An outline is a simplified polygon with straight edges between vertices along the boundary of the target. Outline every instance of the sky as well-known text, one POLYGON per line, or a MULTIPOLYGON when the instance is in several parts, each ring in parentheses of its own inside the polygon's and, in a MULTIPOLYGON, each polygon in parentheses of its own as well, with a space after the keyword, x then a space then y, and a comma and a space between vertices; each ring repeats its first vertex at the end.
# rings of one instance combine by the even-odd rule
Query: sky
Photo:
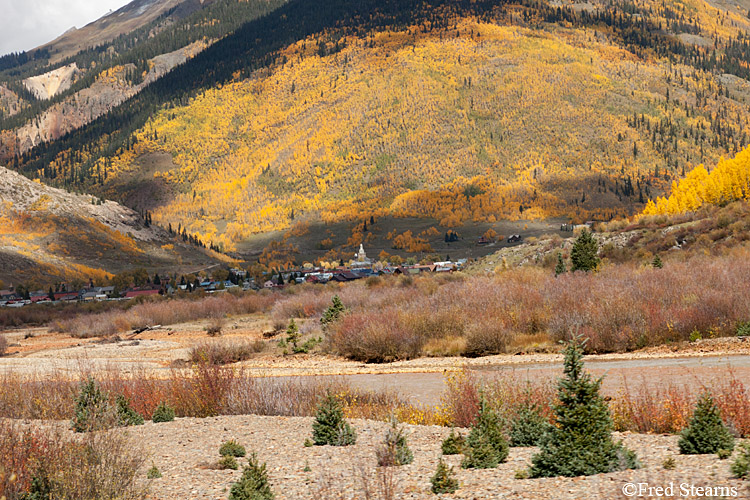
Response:
POLYGON ((111 10, 116 10, 129 2, 129 0, 0 0, 0 55, 32 49, 56 38, 73 26, 79 28, 103 16, 111 10))

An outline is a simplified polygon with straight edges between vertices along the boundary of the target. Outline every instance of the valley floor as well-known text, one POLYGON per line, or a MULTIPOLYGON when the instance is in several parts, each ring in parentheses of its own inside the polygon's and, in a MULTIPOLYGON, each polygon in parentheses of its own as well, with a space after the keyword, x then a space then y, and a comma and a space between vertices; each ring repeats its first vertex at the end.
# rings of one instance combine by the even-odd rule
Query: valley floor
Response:
MULTIPOLYGON (((445 427, 405 425, 409 445, 414 455, 413 464, 391 468, 376 468, 375 449, 382 440, 388 424, 366 420, 352 420, 357 433, 357 445, 346 447, 305 447, 304 442, 311 434, 312 417, 225 416, 205 419, 185 418, 162 424, 147 423, 126 431, 143 447, 149 458, 147 466, 156 465, 164 477, 151 481, 151 499, 215 500, 226 499, 232 483, 241 477, 241 471, 215 470, 209 467, 219 459, 218 449, 222 442, 234 438, 250 452, 256 452, 261 463, 266 461, 270 481, 278 499, 360 500, 366 498, 437 499, 430 491, 430 480, 437 466, 441 442, 451 431, 445 427), (393 496, 387 497, 380 494, 378 474, 392 476, 393 496), (365 496, 365 481, 369 484, 372 496, 365 496)), ((688 456, 678 455, 677 436, 620 433, 614 436, 636 452, 643 465, 642 469, 576 478, 515 479, 516 472, 527 468, 536 448, 511 448, 508 460, 496 469, 476 470, 460 468, 461 455, 443 457, 453 467, 461 488, 448 498, 475 499, 527 499, 532 500, 599 499, 613 500, 626 497, 621 490, 628 483, 647 483, 651 486, 667 486, 673 482, 676 489, 682 484, 706 487, 736 488, 737 495, 724 495, 728 498, 750 498, 748 483, 731 478, 730 467, 731 460, 719 460, 716 455, 688 456), (675 458, 676 469, 665 470, 662 463, 669 457, 675 458)), ((697 495, 683 497, 676 493, 675 498, 701 498, 697 495)), ((241 466, 247 462, 244 458, 239 460, 241 466)))

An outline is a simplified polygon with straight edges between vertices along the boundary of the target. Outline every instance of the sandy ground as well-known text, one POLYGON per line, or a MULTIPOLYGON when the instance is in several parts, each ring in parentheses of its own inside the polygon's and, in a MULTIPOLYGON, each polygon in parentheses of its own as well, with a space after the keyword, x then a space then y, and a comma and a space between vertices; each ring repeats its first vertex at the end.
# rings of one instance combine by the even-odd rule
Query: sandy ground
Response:
MULTIPOLYGON (((185 418, 162 424, 147 423, 127 430, 146 455, 146 468, 156 465, 164 477, 150 482, 151 500, 225 500, 232 483, 241 476, 241 471, 217 470, 207 467, 219 460, 218 447, 226 440, 235 439, 266 463, 270 482, 278 500, 340 500, 431 499, 438 498, 429 491, 431 479, 441 455, 440 444, 451 430, 442 427, 405 425, 407 439, 414 456, 413 464, 387 469, 376 467, 375 450, 383 438, 387 423, 357 420, 351 422, 357 433, 357 445, 346 447, 305 447, 304 442, 311 434, 312 418, 298 417, 225 416, 205 419, 185 418), (365 495, 362 476, 368 478, 372 488, 377 481, 378 471, 392 474, 395 494, 391 497, 365 495)), ((495 469, 481 470, 460 469, 461 455, 445 457, 446 462, 453 467, 461 488, 454 494, 440 497, 480 500, 503 499, 540 500, 614 500, 628 498, 621 492, 627 483, 647 483, 652 486, 682 485, 717 488, 734 488, 737 494, 722 497, 745 499, 750 498, 747 482, 731 478, 730 467, 732 460, 719 460, 715 455, 679 456, 676 436, 615 433, 615 438, 637 453, 643 465, 642 469, 574 478, 515 479, 516 472, 527 468, 537 448, 512 448, 507 461, 495 469), (663 463, 668 456, 676 461, 675 470, 664 470, 663 463)), ((657 496, 649 498, 705 498, 700 495, 657 496)), ((247 459, 239 459, 242 466, 247 459)))
MULTIPOLYGON (((31 373, 39 373, 48 370, 70 370, 75 372, 80 362, 106 367, 116 367, 125 371, 136 366, 153 370, 167 369, 173 362, 188 359, 190 347, 202 342, 227 342, 264 339, 263 335, 271 330, 268 321, 259 315, 232 318, 227 322, 220 337, 210 339, 205 332, 206 322, 196 322, 164 327, 139 333, 122 334, 113 342, 104 342, 99 339, 78 339, 65 334, 51 333, 44 328, 2 331, 11 345, 6 356, 0 358, 0 369, 11 368, 31 373)), ((465 367, 482 371, 497 371, 509 368, 517 370, 542 369, 561 363, 563 355, 552 353, 535 353, 515 355, 500 355, 477 358, 445 357, 429 357, 383 364, 368 364, 320 354, 283 356, 270 351, 238 364, 250 373, 259 376, 335 375, 414 373, 441 373, 465 367)), ((655 364, 681 369, 680 365, 698 366, 707 364, 703 360, 720 357, 734 359, 732 364, 737 368, 750 367, 750 338, 722 338, 643 349, 635 352, 592 355, 586 357, 588 363, 608 362, 615 371, 628 368, 624 365, 647 369, 655 366, 650 360, 687 359, 692 361, 678 363, 664 361, 655 364), (616 365, 618 361, 628 362, 620 366, 616 365)), ((272 348, 276 343, 272 339, 267 341, 272 348)))
MULTIPOLYGON (((358 435, 357 446, 342 448, 302 446, 310 431, 312 419, 300 417, 227 416, 203 419, 183 418, 167 424, 147 424, 120 432, 129 432, 148 458, 147 466, 156 465, 164 476, 151 482, 151 499, 225 499, 233 481, 238 479, 242 471, 216 470, 205 466, 218 459, 218 448, 224 440, 236 439, 268 463, 269 476, 278 499, 354 500, 386 498, 364 494, 364 480, 374 485, 384 470, 375 467, 374 450, 384 435, 386 423, 360 420, 352 421, 358 435)), ((677 437, 623 433, 617 436, 640 456, 645 468, 584 478, 514 479, 517 471, 527 467, 535 449, 512 448, 508 461, 493 470, 465 470, 458 467, 461 456, 447 457, 447 462, 455 467, 461 488, 454 495, 443 498, 555 500, 592 499, 625 499, 622 489, 628 482, 645 482, 652 486, 685 485, 734 488, 737 494, 725 498, 750 498, 748 483, 730 479, 729 463, 714 456, 678 456, 677 437), (668 456, 675 457, 677 468, 665 471, 662 464, 668 456)), ((77 339, 40 329, 5 332, 11 344, 10 355, 0 358, 0 368, 40 375, 60 371, 76 375, 80 365, 122 370, 143 369, 166 373, 173 361, 186 359, 189 347, 199 342, 261 339, 268 326, 261 317, 246 317, 229 321, 220 337, 209 340, 200 322, 122 336, 118 342, 102 343, 96 339, 77 339)), ((346 376, 353 385, 365 388, 390 388, 421 404, 434 404, 443 390, 445 373, 467 367, 479 376, 492 376, 509 372, 526 377, 559 376, 562 358, 559 354, 500 355, 474 359, 458 358, 426 358, 380 365, 364 364, 324 355, 283 356, 267 352, 240 364, 257 376, 346 376)), ((649 349, 633 353, 586 356, 587 368, 597 375, 606 375, 604 391, 616 391, 624 379, 633 384, 687 383, 706 376, 710 378, 730 370, 743 379, 750 379, 750 339, 710 339, 692 344, 649 349)), ((390 498, 409 499, 437 498, 428 490, 440 453, 440 443, 450 429, 428 426, 406 426, 415 463, 391 470, 396 494, 390 498)), ((697 495, 649 498, 706 498, 697 495)))

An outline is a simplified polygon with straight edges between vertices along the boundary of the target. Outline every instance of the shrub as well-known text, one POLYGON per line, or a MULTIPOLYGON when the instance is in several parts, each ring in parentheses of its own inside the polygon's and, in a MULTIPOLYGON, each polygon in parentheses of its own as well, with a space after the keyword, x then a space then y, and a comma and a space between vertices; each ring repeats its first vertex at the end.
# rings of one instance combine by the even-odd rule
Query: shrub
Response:
POLYGON ((705 392, 699 399, 688 427, 682 430, 678 444, 681 454, 713 454, 722 449, 730 450, 734 449, 734 439, 729 430, 722 421, 719 409, 716 405, 710 393, 705 392))
POLYGON ((107 394, 103 392, 99 385, 92 377, 86 381, 81 383, 79 394, 76 399, 75 413, 72 422, 72 427, 75 432, 85 432, 103 429, 112 426, 112 416, 107 394))
POLYGON ((356 433, 345 420, 342 405, 334 396, 328 393, 319 406, 316 413, 316 418, 313 424, 313 442, 317 445, 323 445, 344 446, 356 444, 356 433))
POLYGON ((260 352, 264 349, 265 345, 262 341, 251 342, 247 341, 227 342, 214 341, 212 342, 204 342, 192 347, 190 351, 190 360, 194 363, 206 363, 216 365, 221 365, 230 364, 246 360, 252 357, 255 353, 260 352))
POLYGON ((459 433, 452 429, 448 437, 442 442, 441 448, 443 455, 454 455, 463 453, 463 451, 465 444, 465 440, 463 436, 459 433))
POLYGON ((7 351, 8 346, 8 342, 5 336, 4 335, 0 335, 0 356, 3 356, 7 351))
POLYGON ((398 360, 415 358, 420 355, 426 339, 408 327, 405 322, 410 319, 406 313, 401 314, 394 307, 385 309, 361 311, 343 316, 329 332, 328 340, 334 351, 348 358, 360 361, 381 363, 398 360))
POLYGON ((160 423, 173 421, 175 417, 175 412, 173 407, 169 406, 166 402, 163 401, 158 404, 152 416, 152 421, 155 423, 160 423))
POLYGON ((737 323, 736 331, 736 335, 739 336, 743 337, 750 336, 750 321, 741 321, 737 323))
POLYGON ((732 452, 731 450, 725 449, 719 449, 717 452, 717 456, 720 460, 724 460, 729 458, 731 456, 732 452))
POLYGON ((252 454, 240 480, 232 485, 229 496, 229 500, 272 500, 275 498, 270 486, 267 475, 265 464, 259 465, 256 455, 252 454))
POLYGON ((217 463, 216 467, 220 470, 225 470, 229 469, 234 470, 239 470, 239 465, 235 457, 230 455, 226 455, 221 458, 217 463))
POLYGON ((431 490, 434 494, 453 493, 458 489, 458 481, 454 476, 453 467, 449 468, 441 458, 439 461, 435 475, 431 479, 431 483, 432 485, 431 490))
POLYGON ((157 479, 162 477, 162 475, 159 469, 154 465, 147 471, 147 478, 150 479, 157 479))
POLYGON ((738 455, 731 467, 731 469, 733 476, 739 479, 750 479, 750 443, 747 442, 740 445, 738 455))
POLYGON ((405 465, 413 462, 413 455, 408 446, 407 441, 402 428, 398 427, 396 420, 392 417, 391 424, 386 433, 384 441, 376 450, 377 462, 379 466, 396 466, 405 465))
MULTIPOLYGON (((67 440, 58 435, 54 436, 48 434, 35 436, 46 442, 41 446, 31 449, 27 464, 34 464, 33 476, 24 489, 12 491, 2 490, 2 474, 0 474, 0 494, 9 493, 8 500, 22 498, 26 500, 74 499, 122 500, 143 500, 147 493, 146 488, 139 479, 145 455, 139 447, 125 436, 116 433, 92 432, 79 439, 67 440)), ((22 479, 28 471, 19 471, 22 479)))
POLYGON ((466 440, 465 457, 461 464, 462 468, 493 468, 507 459, 508 453, 508 443, 503 433, 499 418, 482 397, 480 403, 480 409, 475 422, 466 440))
POLYGON ((674 470, 676 467, 676 462, 673 456, 669 456, 663 461, 662 465, 665 470, 674 470))
POLYGON ((510 339, 512 335, 505 326, 498 322, 488 324, 476 325, 470 328, 467 336, 466 347, 463 354, 468 357, 477 357, 505 353, 510 339))
POLYGON ((541 452, 532 457, 531 477, 544 477, 563 476, 572 477, 596 474, 637 467, 637 461, 634 453, 624 448, 621 443, 613 442, 611 434, 613 425, 607 406, 599 392, 602 379, 592 380, 590 374, 584 371, 583 348, 576 337, 565 347, 564 377, 558 383, 558 402, 553 407, 556 421, 541 444, 541 452))
POLYGON ((228 456, 235 457, 244 457, 246 454, 246 449, 233 439, 222 444, 219 449, 219 454, 224 457, 228 456))
POLYGON ((515 479, 527 479, 530 477, 529 470, 527 469, 519 469, 521 470, 516 470, 514 476, 515 479))
POLYGON ((117 395, 116 402, 118 425, 125 426, 142 425, 144 421, 143 417, 131 408, 129 401, 122 395, 117 395))
POLYGON ((521 408, 518 414, 512 423, 510 434, 510 446, 517 447, 525 447, 538 446, 548 430, 550 426, 546 420, 541 414, 538 407, 533 404, 527 404, 521 408))

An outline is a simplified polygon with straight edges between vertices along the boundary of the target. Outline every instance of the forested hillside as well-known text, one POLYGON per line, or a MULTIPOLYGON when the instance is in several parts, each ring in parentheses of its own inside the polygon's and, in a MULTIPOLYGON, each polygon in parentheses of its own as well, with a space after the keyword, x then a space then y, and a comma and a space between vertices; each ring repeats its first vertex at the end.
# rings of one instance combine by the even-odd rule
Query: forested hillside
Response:
MULTIPOLYGON (((103 91, 95 86, 113 73, 122 73, 120 85, 124 90, 121 95, 128 97, 140 91, 144 86, 172 69, 172 64, 161 72, 159 67, 165 57, 182 50, 193 56, 196 48, 202 49, 237 29, 241 25, 266 13, 282 4, 284 0, 217 0, 202 2, 191 0, 162 2, 158 4, 141 6, 142 1, 138 0, 121 9, 126 15, 131 10, 154 9, 169 7, 151 21, 107 41, 92 46, 84 45, 70 56, 60 59, 56 48, 58 42, 40 48, 30 53, 12 54, 0 58, 0 160, 9 161, 31 148, 26 145, 28 134, 15 134, 18 129, 39 128, 41 140, 56 139, 60 136, 46 124, 50 111, 55 113, 55 122, 64 122, 64 133, 86 124, 102 113, 89 112, 90 117, 84 120, 69 120, 65 114, 58 111, 60 107, 85 107, 103 91), (72 84, 49 98, 40 98, 28 88, 27 79, 51 73, 56 69, 73 65, 80 70, 72 84)), ((103 32, 111 29, 112 22, 106 17, 83 29, 90 31, 101 23, 103 32)), ((105 100, 107 104, 105 112, 120 104, 124 99, 105 100)), ((32 140, 32 145, 39 144, 39 140, 32 140)))
POLYGON ((0 277, 6 285, 21 282, 37 288, 47 283, 74 279, 86 282, 90 279, 102 282, 116 272, 136 267, 169 269, 173 272, 190 271, 208 266, 227 258, 199 246, 185 243, 149 222, 150 218, 113 202, 89 196, 73 194, 34 182, 0 166, 0 277))
POLYGON ((19 157, 18 168, 32 178, 114 197, 140 209, 152 210, 158 223, 184 228, 229 250, 255 233, 284 228, 312 216, 327 221, 364 219, 372 215, 431 217, 447 228, 459 227, 465 221, 557 217, 605 219, 638 211, 694 166, 738 151, 747 144, 750 94, 746 11, 741 5, 718 8, 699 0, 684 2, 599 2, 573 8, 541 2, 368 0, 328 2, 325 10, 309 0, 293 0, 244 25, 94 123, 19 157))

